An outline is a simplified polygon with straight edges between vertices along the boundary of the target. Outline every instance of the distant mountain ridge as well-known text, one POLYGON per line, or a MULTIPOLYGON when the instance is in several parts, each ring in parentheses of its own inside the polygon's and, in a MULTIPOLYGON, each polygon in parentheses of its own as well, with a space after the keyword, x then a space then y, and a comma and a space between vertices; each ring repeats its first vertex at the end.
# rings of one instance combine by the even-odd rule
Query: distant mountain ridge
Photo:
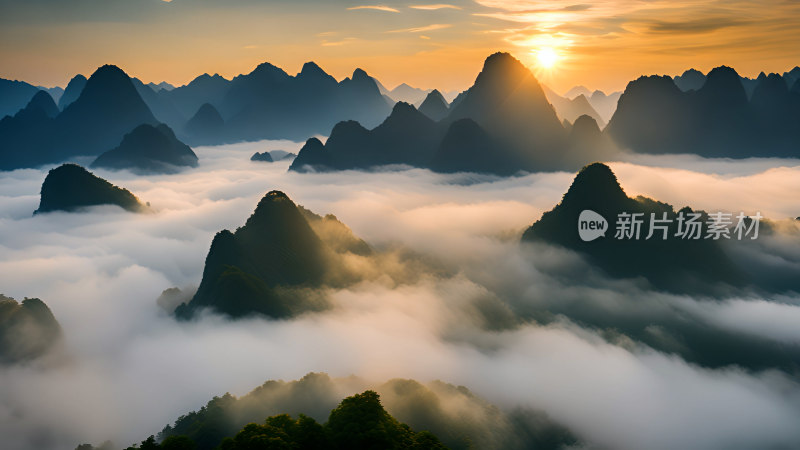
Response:
MULTIPOLYGON (((702 86, 685 92, 668 76, 656 76, 642 77, 629 83, 607 128, 608 132, 620 146, 644 153, 693 153, 708 157, 800 157, 800 95, 790 91, 785 78, 777 74, 759 76, 750 95, 737 72, 729 67, 722 66, 712 70, 705 76, 702 86)), ((689 73, 699 82, 700 78, 694 71, 689 73)), ((680 83, 687 84, 682 77, 680 83)))
POLYGON ((564 97, 560 96, 551 89, 545 86, 543 86, 547 99, 550 103, 554 107, 559 119, 574 123, 577 118, 584 115, 592 117, 601 129, 605 126, 606 121, 593 107, 590 103, 585 94, 581 93, 573 98, 564 97))
POLYGON ((509 175, 522 171, 549 170, 583 165, 589 160, 602 157, 590 149, 591 157, 585 153, 586 147, 573 145, 569 135, 560 122, 542 87, 528 69, 508 53, 497 53, 488 57, 473 86, 458 97, 445 111, 441 102, 433 97, 418 111, 411 104, 397 102, 388 118, 380 125, 371 130, 354 121, 341 122, 334 126, 325 145, 313 138, 307 141, 290 168, 295 171, 314 171, 362 169, 388 165, 406 165, 429 168, 441 172, 467 171, 509 175), (439 104, 436 114, 430 113, 436 100, 439 104), (426 115, 425 110, 433 117, 444 116, 437 121, 426 115))
POLYGON ((98 69, 87 81, 77 99, 54 117, 50 117, 45 110, 42 115, 27 115, 23 117, 6 117, 0 121, 0 168, 5 170, 60 162, 73 155, 96 155, 117 145, 125 133, 144 123, 155 124, 156 120, 150 110, 139 95, 127 74, 115 66, 106 65, 98 69))

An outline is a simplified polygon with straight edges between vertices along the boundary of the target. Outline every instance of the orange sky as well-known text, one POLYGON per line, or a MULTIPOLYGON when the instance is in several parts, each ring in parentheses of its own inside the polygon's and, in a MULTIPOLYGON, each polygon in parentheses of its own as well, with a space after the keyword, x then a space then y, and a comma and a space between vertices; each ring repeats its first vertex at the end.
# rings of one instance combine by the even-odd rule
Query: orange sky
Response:
POLYGON ((755 76, 761 71, 782 72, 800 64, 800 1, 726 1, 606 0, 590 2, 515 0, 463 0, 440 3, 406 1, 298 0, 174 0, 170 2, 159 0, 31 0, 24 2, 0 1, 0 77, 23 80, 44 86, 63 85, 76 73, 88 74, 104 63, 116 64, 144 81, 163 81, 182 85, 203 72, 218 73, 228 77, 251 71, 259 62, 269 61, 295 74, 305 61, 313 60, 340 80, 359 66, 391 88, 403 81, 418 87, 460 91, 471 84, 488 54, 501 50, 513 53, 535 71, 542 81, 561 93, 578 84, 609 91, 622 89, 628 81, 642 74, 678 74, 692 66, 705 72, 718 65, 731 65, 744 76, 755 76), (538 65, 537 52, 544 49, 557 55, 553 68, 546 69, 538 65))

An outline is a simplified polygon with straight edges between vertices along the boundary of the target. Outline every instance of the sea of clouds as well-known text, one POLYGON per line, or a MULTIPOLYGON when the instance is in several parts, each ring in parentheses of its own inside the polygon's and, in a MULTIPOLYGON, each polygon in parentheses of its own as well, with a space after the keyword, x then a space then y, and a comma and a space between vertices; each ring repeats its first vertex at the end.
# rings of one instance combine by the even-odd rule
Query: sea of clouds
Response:
MULTIPOLYGON (((38 297, 47 303, 64 329, 63 349, 33 363, 0 368, 0 433, 4 448, 74 449, 79 443, 111 440, 121 447, 137 442, 221 393, 243 394, 269 379, 295 380, 314 370, 340 377, 354 375, 377 382, 399 377, 464 385, 501 408, 537 408, 573 431, 588 448, 653 449, 698 448, 790 448, 800 443, 800 377, 784 370, 746 370, 738 367, 706 368, 620 337, 612 343, 597 329, 581 325, 568 312, 579 309, 647 323, 669 315, 784 346, 800 346, 800 295, 738 295, 713 301, 650 291, 642 280, 609 280, 577 254, 542 244, 521 246, 518 239, 523 230, 556 204, 572 182, 573 173, 538 173, 510 178, 465 174, 442 175, 419 169, 311 174, 287 173, 288 162, 264 163, 248 161, 252 152, 278 149, 297 152, 301 144, 285 140, 196 148, 201 167, 175 175, 144 176, 99 170, 94 173, 128 189, 151 206, 152 214, 132 214, 115 207, 98 207, 82 213, 54 213, 32 216, 47 169, 5 172, 0 175, 0 293, 17 298, 38 297), (155 303, 162 290, 175 286, 190 291, 198 285, 211 240, 217 231, 241 226, 267 191, 284 190, 294 201, 320 214, 333 213, 377 250, 405 249, 428 258, 435 269, 407 281, 376 277, 344 289, 325 291, 333 308, 287 321, 256 319, 233 321, 209 314, 193 322, 176 322, 155 303)), ((646 195, 679 207, 689 205, 709 211, 744 211, 786 221, 799 215, 800 165, 796 160, 706 160, 690 156, 632 158, 610 164, 628 195, 646 195)), ((768 238, 740 253, 742 258, 755 255, 800 275, 800 247, 795 230, 768 238)))

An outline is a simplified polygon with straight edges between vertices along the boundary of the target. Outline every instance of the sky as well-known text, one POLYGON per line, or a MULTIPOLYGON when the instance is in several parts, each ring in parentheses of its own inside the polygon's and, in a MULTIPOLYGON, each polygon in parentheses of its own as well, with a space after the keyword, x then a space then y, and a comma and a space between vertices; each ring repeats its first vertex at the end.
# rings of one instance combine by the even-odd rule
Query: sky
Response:
POLYGON ((471 85, 486 56, 496 51, 509 51, 533 69, 539 79, 561 93, 578 84, 607 91, 622 90, 627 82, 643 74, 679 74, 691 66, 705 72, 724 63, 737 69, 742 75, 754 77, 760 72, 785 72, 800 63, 800 1, 641 0, 603 0, 591 2, 546 0, 444 0, 440 3, 417 0, 43 0, 16 1, 0 0, 0 77, 24 80, 41 86, 65 85, 76 72, 88 75, 103 64, 113 63, 146 82, 166 81, 179 86, 206 72, 231 77, 251 70, 266 60, 293 74, 311 59, 339 79, 349 76, 356 67, 361 67, 391 88, 403 82, 419 87, 461 91, 471 85))

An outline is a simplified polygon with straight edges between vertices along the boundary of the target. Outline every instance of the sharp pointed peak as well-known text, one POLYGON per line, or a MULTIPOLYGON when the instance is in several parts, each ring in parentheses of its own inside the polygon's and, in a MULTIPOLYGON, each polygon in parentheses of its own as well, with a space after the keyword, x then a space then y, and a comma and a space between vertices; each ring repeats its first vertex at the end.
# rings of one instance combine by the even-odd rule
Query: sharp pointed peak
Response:
POLYGON ((600 162, 596 162, 585 166, 577 173, 570 187, 563 197, 562 204, 570 203, 573 200, 581 202, 588 198, 602 198, 614 203, 627 197, 616 176, 609 166, 600 162))
POLYGON ((318 74, 328 76, 330 75, 316 63, 312 61, 310 61, 303 64, 300 74, 318 74))
POLYGON ((360 68, 356 68, 353 73, 352 77, 350 78, 354 81, 358 81, 356 80, 370 78, 366 71, 360 68))

